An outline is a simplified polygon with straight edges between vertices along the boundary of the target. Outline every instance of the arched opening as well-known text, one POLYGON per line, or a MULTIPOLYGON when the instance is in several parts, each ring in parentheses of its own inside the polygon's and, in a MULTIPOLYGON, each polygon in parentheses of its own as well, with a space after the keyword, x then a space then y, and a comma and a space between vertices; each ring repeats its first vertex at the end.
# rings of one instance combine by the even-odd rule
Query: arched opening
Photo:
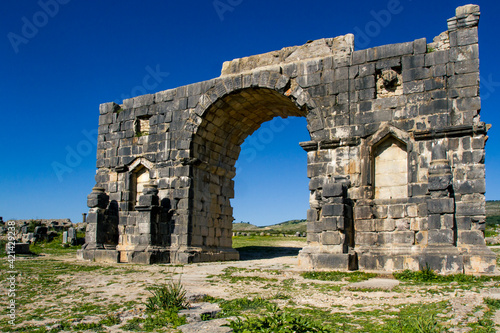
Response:
POLYGON ((205 113, 196 134, 193 139, 192 156, 195 160, 193 171, 194 184, 193 189, 192 217, 189 233, 191 238, 190 245, 206 248, 232 248, 232 233, 233 211, 230 201, 234 196, 234 178, 236 174, 236 162, 240 156, 241 146, 245 139, 255 131, 264 123, 276 117, 306 117, 308 112, 305 107, 301 109, 297 107, 294 101, 271 89, 263 88, 248 88, 230 94, 216 101, 205 113))
POLYGON ((307 120, 302 117, 293 117, 285 118, 277 117, 263 124, 260 128, 247 138, 241 146, 241 153, 236 164, 235 191, 235 198, 231 200, 235 221, 249 222, 258 226, 265 226, 289 220, 306 219, 309 201, 307 170, 307 154, 298 143, 311 140, 307 128, 307 120))
POLYGON ((393 136, 389 135, 374 147, 373 159, 374 189, 374 199, 391 199, 408 198, 408 156, 406 144, 397 139, 393 136))

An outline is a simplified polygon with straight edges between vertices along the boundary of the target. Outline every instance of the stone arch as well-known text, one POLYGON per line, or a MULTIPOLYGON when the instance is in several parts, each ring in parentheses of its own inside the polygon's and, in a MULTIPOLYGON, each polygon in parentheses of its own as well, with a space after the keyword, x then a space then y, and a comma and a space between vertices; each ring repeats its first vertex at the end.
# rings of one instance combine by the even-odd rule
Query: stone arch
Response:
POLYGON ((236 174, 235 164, 240 154, 240 144, 265 122, 277 117, 285 118, 290 116, 307 117, 309 133, 312 135, 323 128, 317 122, 315 104, 308 93, 287 77, 277 73, 266 72, 223 79, 201 98, 193 119, 196 124, 191 147, 191 160, 193 164, 193 194, 190 244, 194 247, 228 249, 232 247, 232 229, 233 213, 230 201, 234 196, 234 184, 233 179, 236 174), (210 105, 206 105, 207 100, 212 101, 210 105))
POLYGON ((297 107, 302 110, 307 110, 306 114, 308 122, 308 129, 313 140, 319 139, 323 133, 321 131, 324 129, 323 118, 316 104, 307 91, 300 87, 296 80, 277 72, 267 71, 258 72, 232 76, 220 79, 214 86, 201 96, 194 110, 189 117, 188 124, 190 128, 195 135, 204 118, 207 111, 223 103, 222 99, 230 95, 236 94, 244 90, 253 89, 267 89, 289 99, 297 107))

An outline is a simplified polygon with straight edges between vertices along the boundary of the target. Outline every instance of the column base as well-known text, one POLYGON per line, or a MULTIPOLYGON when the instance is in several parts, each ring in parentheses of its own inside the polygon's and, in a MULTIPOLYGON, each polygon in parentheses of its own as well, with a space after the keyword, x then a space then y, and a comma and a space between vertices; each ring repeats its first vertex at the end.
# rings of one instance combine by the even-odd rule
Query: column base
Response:
POLYGON ((357 269, 357 258, 355 253, 333 253, 323 252, 320 247, 315 247, 309 246, 304 248, 299 252, 298 259, 298 264, 301 269, 308 270, 328 269, 335 270, 353 270, 357 269))

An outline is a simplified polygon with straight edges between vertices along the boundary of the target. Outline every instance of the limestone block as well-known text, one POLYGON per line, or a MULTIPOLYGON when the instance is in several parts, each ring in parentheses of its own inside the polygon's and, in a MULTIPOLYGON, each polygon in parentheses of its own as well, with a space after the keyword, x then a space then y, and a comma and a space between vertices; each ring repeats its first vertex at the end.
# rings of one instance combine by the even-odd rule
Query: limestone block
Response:
POLYGON ((356 220, 360 219, 362 220, 371 219, 373 216, 372 211, 372 207, 370 206, 357 206, 355 207, 354 208, 354 216, 356 220))
POLYGON ((324 231, 336 231, 338 228, 338 222, 336 217, 323 217, 321 221, 322 221, 324 231))
POLYGON ((420 231, 416 233, 415 237, 415 241, 417 245, 427 245, 428 243, 428 231, 420 231))
POLYGON ((372 246, 378 243, 378 233, 374 232, 356 232, 355 235, 355 244, 360 245, 372 246))
POLYGON ((336 245, 343 244, 343 243, 345 239, 345 235, 340 233, 341 232, 323 232, 321 235, 321 239, 323 244, 326 245, 336 245))
POLYGON ((428 243, 431 244, 453 244, 454 240, 454 234, 453 230, 429 230, 428 233, 428 243))
POLYGON ((480 11, 480 6, 476 5, 469 4, 467 5, 461 6, 456 8, 456 15, 457 17, 471 15, 469 14, 479 13, 480 11))
POLYGON ((403 205, 389 205, 388 208, 388 217, 391 218, 396 219, 405 217, 405 206, 403 205))
POLYGON ((323 186, 323 190, 322 194, 325 198, 334 197, 340 197, 344 196, 346 192, 346 188, 344 184, 342 183, 334 183, 332 184, 326 184, 323 186))
POLYGON ((324 226, 323 222, 308 222, 307 225, 307 232, 310 233, 317 233, 321 232, 325 229, 324 226))
POLYGON ((317 221, 318 219, 318 213, 317 209, 309 209, 307 212, 307 220, 310 221, 317 221))
POLYGON ((388 217, 388 206, 384 205, 375 205, 373 208, 373 214, 375 218, 380 219, 384 219, 388 217))
POLYGON ((410 219, 404 218, 406 219, 399 219, 395 220, 396 228, 396 230, 401 231, 405 231, 410 230, 410 219))
POLYGON ((453 214, 443 214, 445 215, 441 215, 441 227, 444 229, 452 229, 454 226, 454 218, 453 214))
MULTIPOLYGON (((431 200, 430 199, 427 203, 427 207, 429 215, 430 214, 452 213, 454 213, 455 209, 454 200, 451 198, 436 198, 431 200)), ((458 210, 458 203, 457 205, 457 212, 458 210)))
POLYGON ((428 228, 429 230, 436 229, 441 229, 441 216, 438 214, 432 214, 428 216, 428 228))
POLYGON ((457 215, 462 216, 470 216, 485 215, 485 205, 484 201, 482 202, 458 202, 456 203, 457 211, 457 215))
POLYGON ((469 245, 485 245, 484 237, 482 231, 476 230, 471 231, 467 231, 459 230, 458 233, 458 241, 457 239, 458 244, 469 245))
POLYGON ((375 231, 394 231, 396 228, 396 224, 395 220, 391 219, 378 219, 376 220, 372 220, 374 221, 375 231))
POLYGON ((415 242, 415 233, 412 231, 395 231, 391 232, 382 232, 378 234, 378 243, 381 244, 400 244, 413 245, 415 242))
POLYGON ((322 216, 343 216, 345 211, 345 208, 343 204, 327 204, 329 205, 324 205, 322 210, 321 212, 322 216))
POLYGON ((406 216, 411 217, 417 217, 418 215, 418 206, 415 204, 411 204, 406 206, 406 216))
POLYGON ((367 219, 369 220, 356 220, 354 224, 355 230, 355 231, 366 232, 370 232, 377 231, 375 225, 375 220, 371 219, 367 219))

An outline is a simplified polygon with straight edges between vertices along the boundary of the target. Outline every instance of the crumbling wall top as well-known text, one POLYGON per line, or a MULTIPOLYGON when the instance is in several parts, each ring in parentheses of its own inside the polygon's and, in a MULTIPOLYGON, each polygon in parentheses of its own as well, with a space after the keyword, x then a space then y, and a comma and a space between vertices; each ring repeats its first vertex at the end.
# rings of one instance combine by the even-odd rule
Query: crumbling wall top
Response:
POLYGON ((280 50, 262 54, 236 59, 230 61, 224 62, 221 75, 228 75, 241 73, 250 71, 254 69, 269 66, 274 66, 287 63, 322 57, 332 56, 340 58, 349 57, 354 49, 354 35, 348 33, 347 35, 331 38, 327 38, 311 41, 303 45, 299 46, 286 47, 280 50))

